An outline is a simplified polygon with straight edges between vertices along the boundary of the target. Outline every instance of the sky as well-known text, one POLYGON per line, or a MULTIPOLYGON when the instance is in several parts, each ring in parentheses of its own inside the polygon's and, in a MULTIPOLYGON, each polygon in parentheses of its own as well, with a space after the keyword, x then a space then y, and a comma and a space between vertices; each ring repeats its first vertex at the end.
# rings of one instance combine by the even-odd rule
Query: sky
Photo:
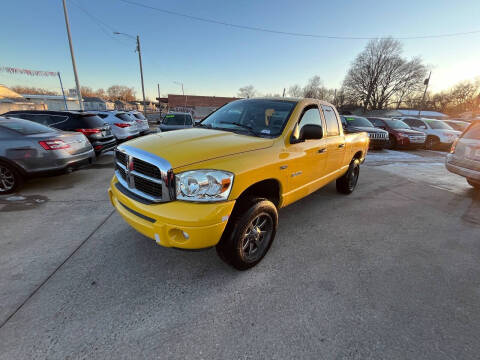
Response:
MULTIPOLYGON (((141 37, 146 96, 152 99, 157 96, 157 84, 160 84, 161 95, 181 94, 181 86, 176 83, 183 83, 186 94, 221 96, 236 96, 240 87, 252 84, 260 93, 281 94, 283 89, 295 84, 304 85, 313 75, 319 75, 326 87, 339 88, 354 57, 364 48, 368 40, 344 40, 310 38, 259 32, 192 20, 125 3, 121 0, 67 0, 74 48, 81 86, 106 89, 115 83, 135 88, 137 98, 142 97, 138 61, 134 40, 126 36, 113 35, 113 30, 141 37)), ((429 0, 377 1, 259 0, 226 1, 222 0, 131 0, 145 5, 224 22, 289 32, 352 37, 399 37, 464 32, 480 30, 480 0, 458 1, 429 0)), ((60 72, 66 89, 75 87, 61 0, 3 0, 0 39, 0 66, 60 72)), ((437 91, 448 88, 460 81, 480 77, 480 32, 470 35, 430 39, 402 40, 405 58, 420 56, 432 70, 431 89, 437 91)), ((19 85, 40 87, 60 92, 58 79, 0 73, 0 83, 9 86, 19 85)))

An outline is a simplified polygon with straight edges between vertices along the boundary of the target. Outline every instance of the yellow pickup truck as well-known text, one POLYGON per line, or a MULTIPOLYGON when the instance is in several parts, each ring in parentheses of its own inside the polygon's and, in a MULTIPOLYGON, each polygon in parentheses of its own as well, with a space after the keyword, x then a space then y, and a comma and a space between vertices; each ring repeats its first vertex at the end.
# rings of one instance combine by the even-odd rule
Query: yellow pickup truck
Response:
POLYGON ((217 252, 222 259, 239 270, 245 270, 257 264, 270 248, 277 229, 278 219, 277 210, 308 195, 334 180, 339 193, 348 194, 355 189, 359 175, 359 166, 364 161, 370 141, 366 133, 344 134, 338 113, 333 105, 316 99, 256 98, 233 101, 218 109, 193 128, 155 134, 133 140, 118 146, 115 153, 116 170, 108 191, 111 202, 128 224, 162 246, 189 249, 200 249, 216 246, 217 252))

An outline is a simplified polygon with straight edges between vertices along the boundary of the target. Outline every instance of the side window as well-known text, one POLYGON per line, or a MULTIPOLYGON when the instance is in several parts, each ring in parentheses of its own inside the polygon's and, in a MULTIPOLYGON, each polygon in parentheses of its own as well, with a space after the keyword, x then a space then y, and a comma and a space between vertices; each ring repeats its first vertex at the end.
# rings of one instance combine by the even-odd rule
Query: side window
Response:
POLYGON ((320 110, 316 107, 312 107, 305 111, 299 123, 299 127, 300 129, 305 125, 315 125, 322 126, 322 123, 319 111, 320 110))
POLYGON ((411 126, 415 126, 413 122, 412 123, 412 119, 405 119, 401 121, 405 122, 407 125, 411 126))
POLYGON ((326 123, 326 130, 327 136, 338 136, 340 133, 339 129, 338 120, 335 112, 332 107, 323 105, 322 108, 324 115, 326 123))
POLYGON ((58 124, 66 121, 67 119, 67 117, 66 116, 56 115, 50 115, 49 118, 49 124, 47 125, 54 126, 58 124))

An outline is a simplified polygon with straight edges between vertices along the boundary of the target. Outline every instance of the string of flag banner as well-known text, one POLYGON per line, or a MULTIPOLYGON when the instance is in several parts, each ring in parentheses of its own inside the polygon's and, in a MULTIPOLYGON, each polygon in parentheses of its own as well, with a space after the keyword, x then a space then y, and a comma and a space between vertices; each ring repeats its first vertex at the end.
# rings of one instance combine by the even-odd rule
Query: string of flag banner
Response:
POLYGON ((16 74, 32 76, 49 77, 58 77, 64 101, 65 110, 68 110, 67 103, 65 95, 61 78, 60 72, 56 72, 36 70, 24 69, 12 67, 2 66, 0 66, 0 72, 2 72, 12 74, 16 74))
POLYGON ((58 72, 45 71, 31 70, 12 67, 0 66, 0 71, 12 74, 19 74, 33 76, 53 77, 57 77, 58 76, 58 72))

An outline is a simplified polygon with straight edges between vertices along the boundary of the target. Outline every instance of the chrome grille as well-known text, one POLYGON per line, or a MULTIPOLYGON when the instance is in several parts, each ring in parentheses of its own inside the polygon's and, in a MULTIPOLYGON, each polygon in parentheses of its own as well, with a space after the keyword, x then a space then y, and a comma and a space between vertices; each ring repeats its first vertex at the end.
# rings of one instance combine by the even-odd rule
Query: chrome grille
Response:
POLYGON ((368 133, 369 138, 372 139, 376 140, 377 139, 388 139, 388 133, 368 133))
POLYGON ((121 185, 134 194, 153 202, 163 202, 170 201, 175 199, 175 192, 174 175, 170 165, 166 160, 142 150, 125 145, 121 145, 115 152, 116 176, 121 185))

